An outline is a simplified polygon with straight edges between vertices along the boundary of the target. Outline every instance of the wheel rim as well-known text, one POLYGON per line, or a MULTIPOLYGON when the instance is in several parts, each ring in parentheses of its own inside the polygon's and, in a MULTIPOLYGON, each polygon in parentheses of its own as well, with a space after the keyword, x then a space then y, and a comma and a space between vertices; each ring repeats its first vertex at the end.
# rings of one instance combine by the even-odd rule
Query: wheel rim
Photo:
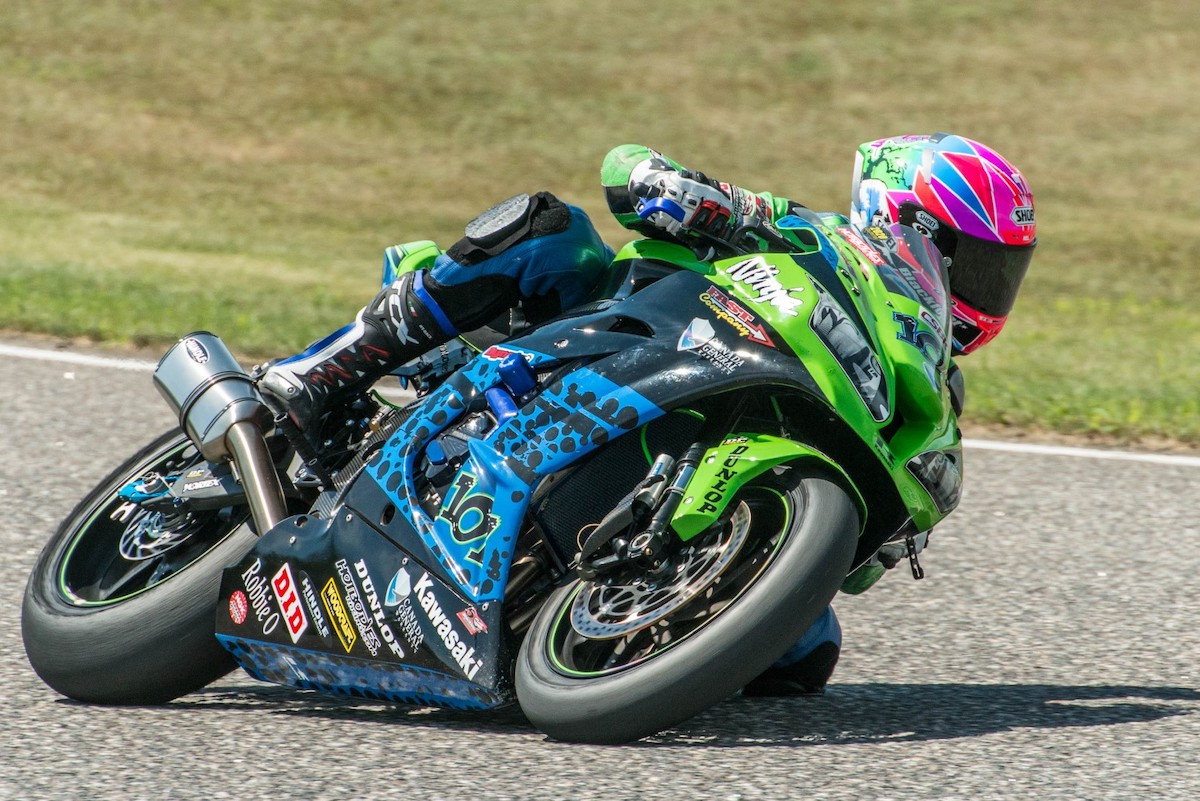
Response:
MULTIPOLYGON (((82 517, 59 561, 57 571, 59 596, 71 606, 96 607, 119 603, 144 592, 179 573, 201 558, 248 519, 248 511, 244 506, 175 514, 149 510, 121 498, 116 492, 127 483, 123 480, 110 485, 104 496, 82 517)), ((163 475, 178 474, 205 461, 189 441, 182 439, 169 443, 128 474, 126 481, 153 472, 163 475)))
POLYGON ((682 560, 673 567, 667 581, 647 582, 645 575, 632 575, 606 583, 582 582, 558 604, 546 643, 550 663, 562 676, 591 678, 626 670, 656 657, 700 631, 735 603, 764 574, 785 541, 793 513, 791 498, 770 487, 757 486, 745 489, 722 524, 694 538, 673 556, 682 560))

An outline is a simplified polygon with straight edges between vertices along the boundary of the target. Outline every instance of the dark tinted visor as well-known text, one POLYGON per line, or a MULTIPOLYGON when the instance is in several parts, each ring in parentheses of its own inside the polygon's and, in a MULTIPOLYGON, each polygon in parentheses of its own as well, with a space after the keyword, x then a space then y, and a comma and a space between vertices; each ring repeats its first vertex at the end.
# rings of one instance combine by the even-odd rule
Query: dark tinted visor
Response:
POLYGON ((952 295, 977 311, 992 317, 1006 317, 1011 310, 1031 261, 1036 244, 1016 246, 981 240, 957 231, 954 249, 951 254, 950 283, 952 295))

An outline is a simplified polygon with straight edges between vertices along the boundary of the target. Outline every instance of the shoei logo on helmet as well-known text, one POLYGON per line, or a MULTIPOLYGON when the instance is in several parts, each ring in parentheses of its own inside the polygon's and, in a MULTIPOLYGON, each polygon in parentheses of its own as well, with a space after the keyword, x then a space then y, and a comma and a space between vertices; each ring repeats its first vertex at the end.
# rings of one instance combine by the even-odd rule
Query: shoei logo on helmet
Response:
POLYGON ((939 223, 937 219, 923 210, 917 210, 915 216, 917 221, 931 232, 936 231, 939 227, 939 223))
POLYGON ((206 364, 209 360, 210 356, 204 345, 194 338, 189 337, 183 343, 188 356, 195 362, 199 364, 206 364))
POLYGON ((1021 206, 1013 209, 1010 218, 1015 224, 1023 226, 1035 225, 1035 214, 1033 206, 1021 206))

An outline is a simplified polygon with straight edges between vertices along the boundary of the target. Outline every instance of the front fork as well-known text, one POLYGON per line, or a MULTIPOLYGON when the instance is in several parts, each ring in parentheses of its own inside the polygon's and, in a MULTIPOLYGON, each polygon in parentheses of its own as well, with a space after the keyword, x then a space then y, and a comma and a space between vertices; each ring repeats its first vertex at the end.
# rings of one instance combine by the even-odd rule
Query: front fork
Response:
POLYGON ((644 479, 634 489, 626 502, 608 514, 586 538, 576 559, 578 575, 587 581, 635 562, 650 572, 658 568, 665 552, 675 540, 685 542, 707 530, 721 518, 731 500, 748 482, 783 464, 806 461, 818 463, 824 471, 834 471, 850 491, 862 521, 866 520, 866 506, 841 467, 812 446, 779 437, 756 433, 736 433, 727 436, 711 448, 695 442, 677 462, 667 455, 659 456, 644 479))

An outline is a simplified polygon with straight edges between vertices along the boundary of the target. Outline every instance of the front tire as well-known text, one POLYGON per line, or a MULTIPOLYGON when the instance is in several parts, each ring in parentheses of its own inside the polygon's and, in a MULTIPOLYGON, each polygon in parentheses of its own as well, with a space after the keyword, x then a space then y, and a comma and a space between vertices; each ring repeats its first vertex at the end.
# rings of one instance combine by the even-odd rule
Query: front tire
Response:
POLYGON ((73 509, 44 549, 31 573, 22 606, 22 634, 27 656, 36 673, 54 690, 79 701, 109 704, 160 704, 205 686, 237 666, 215 638, 215 604, 224 567, 239 560, 256 542, 244 506, 168 518, 124 502, 116 491, 150 471, 178 473, 204 461, 184 435, 177 431, 164 434, 116 469, 73 509))
POLYGON ((682 722, 738 690, 772 664, 823 612, 847 574, 857 543, 859 516, 847 493, 837 484, 820 476, 799 476, 795 470, 785 472, 786 484, 749 485, 732 502, 724 524, 694 538, 699 551, 704 537, 728 536, 712 550, 711 565, 693 571, 710 584, 687 589, 690 597, 679 603, 630 588, 623 595, 588 582, 576 581, 556 590, 537 615, 522 645, 516 669, 516 690, 522 710, 535 726, 558 740, 595 743, 618 743, 638 739, 682 722), (727 535, 736 518, 751 508, 762 525, 739 542, 727 535), (629 632, 622 632, 618 616, 603 620, 607 610, 620 610, 629 632), (592 620, 586 611, 592 597, 598 598, 592 620), (656 603, 663 616, 650 624, 656 603), (732 546, 740 550, 737 556, 721 555, 732 546))

